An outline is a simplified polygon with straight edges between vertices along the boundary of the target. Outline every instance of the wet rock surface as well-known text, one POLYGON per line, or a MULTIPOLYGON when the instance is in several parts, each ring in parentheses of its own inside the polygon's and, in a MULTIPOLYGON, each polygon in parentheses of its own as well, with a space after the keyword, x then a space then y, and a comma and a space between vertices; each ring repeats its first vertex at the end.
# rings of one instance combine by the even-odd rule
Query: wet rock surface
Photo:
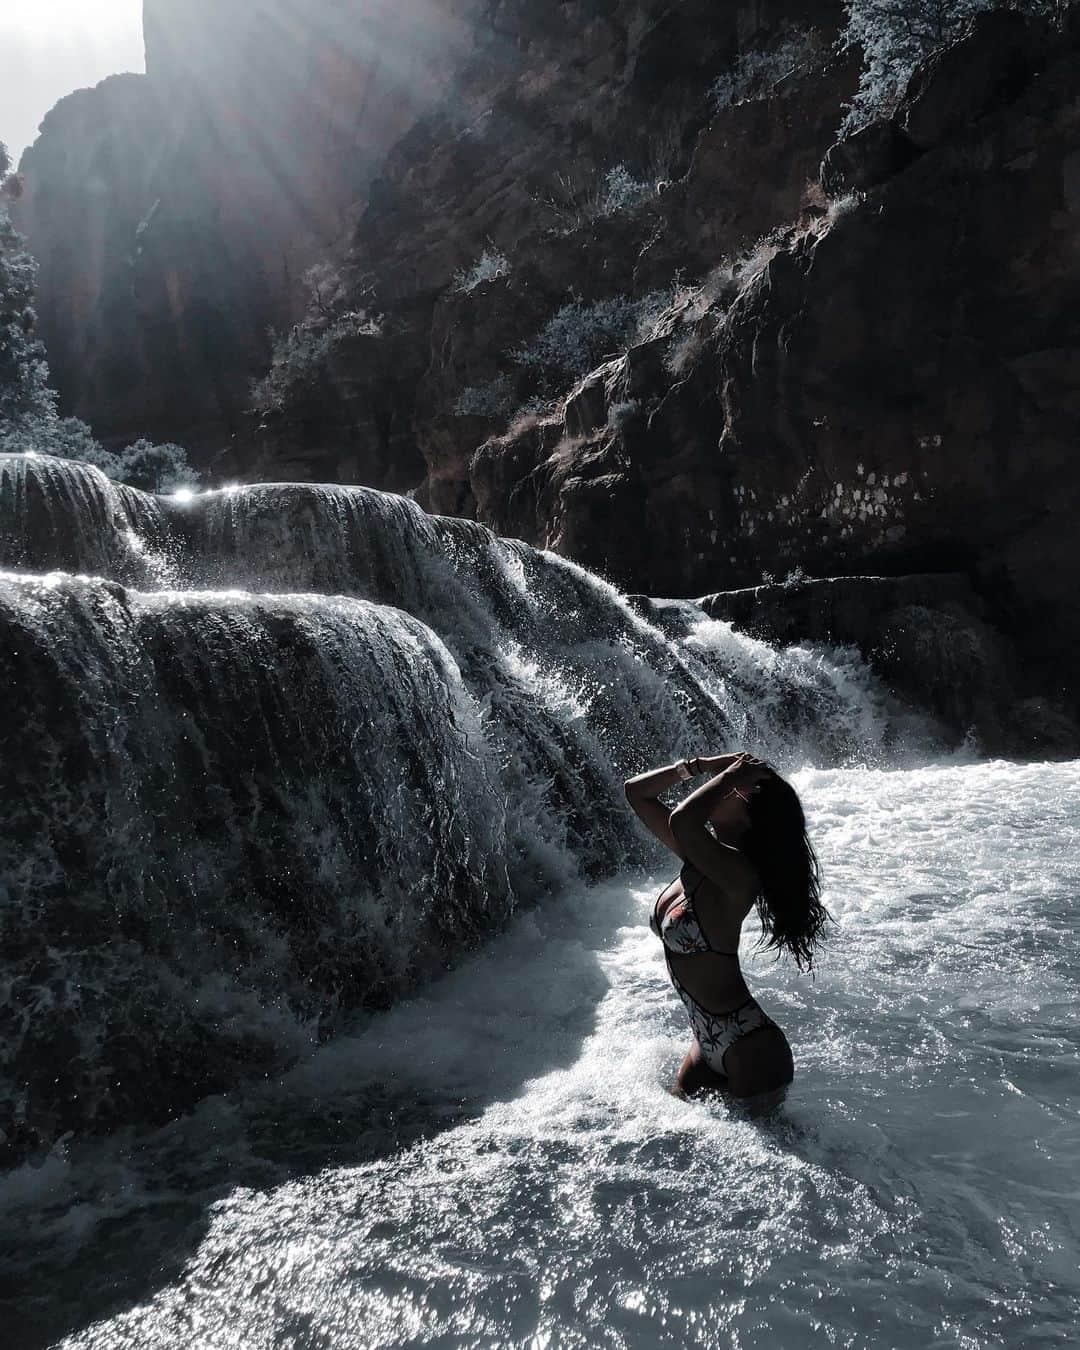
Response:
POLYGON ((1031 692, 1030 664, 1019 657, 1001 629, 991 621, 991 610, 963 574, 941 573, 895 577, 844 577, 759 586, 705 596, 697 602, 705 612, 766 641, 788 645, 802 641, 855 646, 895 694, 939 719, 957 742, 969 741, 983 752, 1025 758, 1075 754, 1080 741, 1080 728, 1069 714, 1064 699, 1051 700, 1031 692))
MULTIPOLYGON (((0 771, 0 1022, 0 1168, 68 1133, 164 1121, 205 1096, 281 1070, 357 1020, 432 979, 466 950, 487 944, 518 908, 648 861, 655 844, 626 808, 622 785, 665 745, 680 753, 746 736, 781 764, 889 763, 908 749, 862 663, 777 652, 723 631, 686 603, 710 633, 682 644, 644 621, 609 587, 565 560, 495 536, 476 522, 425 514, 412 500, 366 488, 304 483, 253 485, 176 500, 120 487, 90 465, 18 454, 0 456, 0 681, 7 697, 0 771)), ((920 725, 922 758, 938 746, 920 725)))

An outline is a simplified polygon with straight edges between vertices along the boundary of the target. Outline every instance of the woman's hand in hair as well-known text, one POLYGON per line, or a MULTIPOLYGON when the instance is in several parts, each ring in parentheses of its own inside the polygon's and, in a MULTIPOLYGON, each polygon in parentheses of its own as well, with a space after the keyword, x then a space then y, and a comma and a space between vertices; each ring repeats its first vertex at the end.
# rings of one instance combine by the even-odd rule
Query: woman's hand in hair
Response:
POLYGON ((714 776, 727 771, 745 757, 745 751, 711 756, 703 755, 697 757, 697 764, 702 772, 714 776))
POLYGON ((734 762, 723 771, 725 780, 733 787, 744 793, 752 790, 761 783, 775 777, 774 770, 764 761, 747 753, 743 753, 733 758, 734 762))

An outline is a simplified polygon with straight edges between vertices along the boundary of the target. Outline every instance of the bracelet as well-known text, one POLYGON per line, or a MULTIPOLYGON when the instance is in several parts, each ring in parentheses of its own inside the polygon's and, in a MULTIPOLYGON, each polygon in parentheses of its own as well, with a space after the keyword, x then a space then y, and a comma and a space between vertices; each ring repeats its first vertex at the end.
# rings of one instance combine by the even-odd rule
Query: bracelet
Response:
POLYGON ((687 761, 684 759, 677 762, 674 766, 680 780, 688 780, 693 776, 689 769, 687 761))

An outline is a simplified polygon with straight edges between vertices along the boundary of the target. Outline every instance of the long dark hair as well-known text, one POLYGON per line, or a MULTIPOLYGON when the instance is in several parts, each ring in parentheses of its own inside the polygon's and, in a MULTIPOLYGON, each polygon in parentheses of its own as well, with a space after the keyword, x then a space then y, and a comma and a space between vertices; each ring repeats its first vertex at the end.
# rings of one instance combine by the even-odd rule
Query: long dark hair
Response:
POLYGON ((756 903, 762 929, 759 947, 790 952, 800 969, 812 970, 815 949, 825 936, 832 919, 820 899, 822 878, 818 859, 807 836, 804 813, 797 792, 788 782, 774 774, 759 784, 749 798, 751 825, 738 844, 741 851, 755 864, 763 883, 756 903))

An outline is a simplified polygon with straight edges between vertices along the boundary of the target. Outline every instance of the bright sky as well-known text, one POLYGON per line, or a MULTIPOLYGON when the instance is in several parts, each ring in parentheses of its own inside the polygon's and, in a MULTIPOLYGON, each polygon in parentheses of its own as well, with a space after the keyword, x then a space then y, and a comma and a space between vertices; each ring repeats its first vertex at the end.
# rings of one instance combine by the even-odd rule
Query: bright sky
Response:
POLYGON ((58 99, 77 89, 93 85, 112 73, 144 70, 142 23, 142 0, 0 0, 0 140, 6 143, 16 164, 24 148, 36 138, 38 124, 58 99))

